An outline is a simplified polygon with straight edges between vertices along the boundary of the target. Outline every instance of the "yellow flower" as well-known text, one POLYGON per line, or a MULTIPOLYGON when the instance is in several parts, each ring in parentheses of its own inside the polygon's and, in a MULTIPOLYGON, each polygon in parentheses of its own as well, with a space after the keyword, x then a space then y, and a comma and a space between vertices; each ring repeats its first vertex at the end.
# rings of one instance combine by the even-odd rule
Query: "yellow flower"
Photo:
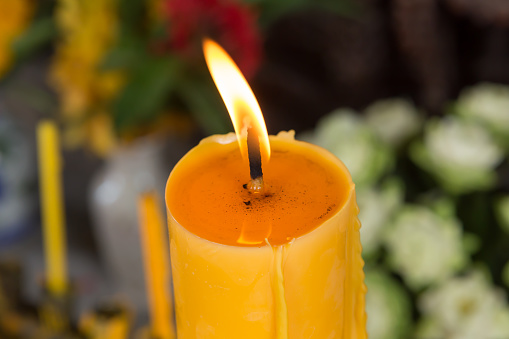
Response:
POLYGON ((101 113, 96 115, 88 121, 89 147, 97 154, 101 156, 105 156, 114 148, 117 143, 116 137, 113 131, 111 116, 105 113, 101 113))
POLYGON ((104 137, 106 128, 112 129, 110 118, 104 112, 109 102, 119 90, 125 81, 122 73, 115 71, 101 71, 99 67, 104 57, 117 39, 118 29, 117 6, 119 0, 83 0, 59 0, 56 13, 56 19, 61 35, 52 64, 50 77, 55 88, 59 95, 61 104, 61 113, 65 121, 71 126, 68 132, 73 143, 82 142, 91 145, 94 150, 100 150, 101 155, 114 143, 109 139, 113 138, 113 130, 107 132, 108 137, 104 137), (72 133, 78 134, 73 138, 72 133))
POLYGON ((2 77, 11 65, 13 58, 13 54, 11 46, 13 42, 24 30, 28 26, 33 10, 33 2, 30 0, 0 0, 0 77, 2 77))
POLYGON ((83 121, 77 123, 67 122, 66 127, 64 130, 63 141, 66 146, 73 148, 84 146, 93 151, 95 154, 103 157, 108 155, 114 148, 117 144, 117 139, 112 125, 111 116, 105 112, 99 112, 83 121))

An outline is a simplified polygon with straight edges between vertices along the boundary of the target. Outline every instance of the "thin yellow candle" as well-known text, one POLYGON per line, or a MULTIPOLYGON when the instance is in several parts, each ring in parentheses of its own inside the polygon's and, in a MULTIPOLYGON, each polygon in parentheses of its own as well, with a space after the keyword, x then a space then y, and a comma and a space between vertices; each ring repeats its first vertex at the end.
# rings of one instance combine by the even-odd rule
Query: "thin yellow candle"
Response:
POLYGON ((229 56, 215 43, 206 40, 204 47, 209 68, 232 118, 237 134, 219 135, 207 138, 185 155, 169 175, 166 190, 172 271, 174 283, 178 339, 207 338, 280 339, 295 338, 366 339, 364 302, 365 288, 359 229, 358 210, 355 198, 355 186, 347 169, 342 162, 329 152, 317 146, 295 140, 292 132, 281 132, 276 136, 267 137, 265 126, 253 93, 229 56))
POLYGON ((152 338, 165 339, 174 338, 173 312, 172 299, 170 291, 171 281, 168 258, 169 252, 167 246, 167 236, 164 230, 164 219, 157 203, 156 195, 152 192, 143 194, 139 200, 139 221, 144 259, 145 273, 148 299, 150 307, 151 325, 150 333, 152 338))
POLYGON ((66 250, 63 202, 63 197, 61 183, 61 156, 59 146, 59 136, 57 128, 54 122, 45 120, 39 123, 37 129, 39 168, 40 194, 45 257, 46 261, 46 273, 45 282, 49 293, 56 296, 61 296, 66 293, 68 286, 68 282, 66 262, 66 250))

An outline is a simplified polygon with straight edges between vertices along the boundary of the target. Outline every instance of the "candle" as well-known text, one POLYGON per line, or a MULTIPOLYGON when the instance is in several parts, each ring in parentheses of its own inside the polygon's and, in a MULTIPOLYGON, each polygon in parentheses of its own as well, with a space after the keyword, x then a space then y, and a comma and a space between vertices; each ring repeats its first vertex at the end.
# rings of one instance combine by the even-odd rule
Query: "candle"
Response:
POLYGON ((54 123, 50 121, 41 121, 37 128, 39 168, 40 194, 44 245, 46 264, 46 277, 45 281, 47 290, 51 295, 58 296, 62 296, 66 294, 68 285, 67 277, 65 235, 64 215, 61 182, 61 163, 59 147, 59 138, 57 129, 54 123))
POLYGON ((172 270, 175 293, 177 332, 179 338, 317 338, 366 339, 364 303, 365 289, 359 232, 358 209, 355 200, 355 187, 345 166, 328 151, 310 144, 294 140, 292 132, 283 132, 268 138, 259 107, 249 86, 228 55, 215 43, 206 40, 204 47, 209 68, 232 118, 237 133, 206 138, 180 160, 170 175, 166 189, 172 270))
POLYGON ((166 242, 166 234, 164 230, 163 218, 159 209, 155 193, 144 193, 140 198, 138 204, 140 223, 139 221, 143 252, 147 292, 150 309, 151 321, 150 338, 169 339, 174 337, 173 312, 172 298, 169 289, 171 285, 168 258, 169 253, 166 242))
POLYGON ((106 338, 111 339, 127 339, 129 336, 132 314, 122 303, 111 303, 102 304, 91 312, 86 313, 80 318, 79 327, 81 333, 85 338, 92 339, 102 339, 106 338))

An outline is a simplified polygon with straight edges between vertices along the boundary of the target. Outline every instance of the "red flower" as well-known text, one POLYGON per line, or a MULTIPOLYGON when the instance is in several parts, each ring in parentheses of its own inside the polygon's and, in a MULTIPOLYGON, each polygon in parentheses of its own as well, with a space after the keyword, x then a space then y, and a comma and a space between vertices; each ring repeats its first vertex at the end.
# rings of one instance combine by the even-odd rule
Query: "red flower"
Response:
POLYGON ((217 41, 233 58, 246 77, 253 75, 259 65, 261 54, 261 39, 257 28, 255 15, 248 7, 232 0, 166 0, 165 7, 170 29, 170 43, 172 48, 186 57, 195 57, 201 53, 201 42, 203 37, 207 36, 217 41))

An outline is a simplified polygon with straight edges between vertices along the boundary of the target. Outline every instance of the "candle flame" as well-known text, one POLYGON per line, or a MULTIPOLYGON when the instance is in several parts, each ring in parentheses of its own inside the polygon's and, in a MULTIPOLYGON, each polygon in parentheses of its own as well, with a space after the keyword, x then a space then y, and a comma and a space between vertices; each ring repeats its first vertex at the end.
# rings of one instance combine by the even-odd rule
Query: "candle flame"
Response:
POLYGON ((204 39, 203 44, 205 59, 212 77, 229 113, 231 119, 234 126, 242 156, 246 160, 248 159, 247 144, 247 128, 253 128, 259 140, 262 160, 266 162, 270 159, 270 147, 268 135, 266 127, 260 107, 252 90, 236 64, 223 48, 213 41, 209 39, 204 39))

